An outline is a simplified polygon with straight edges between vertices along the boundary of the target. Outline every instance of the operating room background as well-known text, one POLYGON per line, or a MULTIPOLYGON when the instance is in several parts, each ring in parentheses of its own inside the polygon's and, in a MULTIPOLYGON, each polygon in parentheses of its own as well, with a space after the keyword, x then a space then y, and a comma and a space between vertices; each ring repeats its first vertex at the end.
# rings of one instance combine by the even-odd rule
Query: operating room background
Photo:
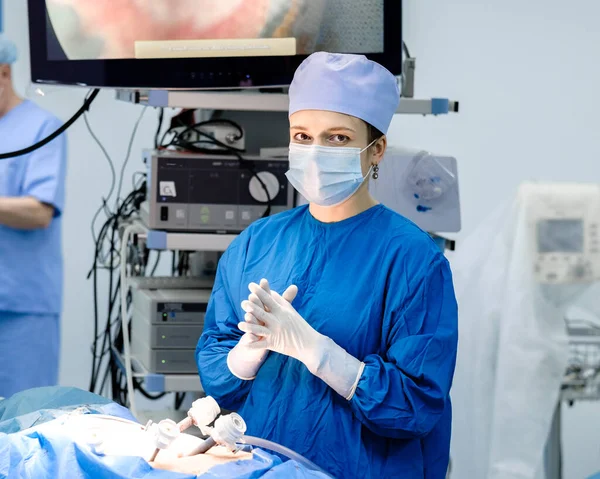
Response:
MULTIPOLYGON (((564 1, 560 0, 489 0, 485 2, 433 0, 405 1, 405 39, 417 63, 416 97, 442 96, 461 101, 461 114, 438 118, 396 117, 389 133, 390 142, 452 155, 458 157, 463 220, 463 231, 456 236, 460 249, 460 238, 470 233, 498 204, 512 196, 521 180, 549 180, 600 181, 600 122, 597 118, 600 102, 597 87, 600 83, 600 30, 596 24, 600 14, 600 3, 595 0, 564 1)), ((82 120, 69 129, 68 193, 64 219, 65 286, 61 363, 61 383, 87 388, 91 365, 90 343, 93 335, 91 282, 85 281, 94 254, 89 222, 110 186, 110 170, 102 154, 90 136, 82 120)), ((568 479, 582 478, 600 470, 600 403, 579 404, 565 409, 563 416, 565 463, 564 477, 568 479)), ((102 92, 89 114, 91 124, 120 169, 134 125, 142 108, 115 101, 113 92, 102 92)), ((5 31, 18 45, 22 56, 15 68, 17 86, 23 94, 29 85, 28 47, 26 5, 25 0, 8 0, 4 2, 5 31)), ((46 97, 32 96, 37 102, 65 120, 79 108, 87 90, 46 88, 46 97)), ((124 179, 124 190, 130 188, 132 172, 142 169, 140 150, 151 146, 157 123, 155 110, 148 109, 141 121, 124 179)), ((100 286, 100 298, 106 298, 106 291, 100 286)), ((101 311, 105 310, 105 301, 101 301, 101 311)))

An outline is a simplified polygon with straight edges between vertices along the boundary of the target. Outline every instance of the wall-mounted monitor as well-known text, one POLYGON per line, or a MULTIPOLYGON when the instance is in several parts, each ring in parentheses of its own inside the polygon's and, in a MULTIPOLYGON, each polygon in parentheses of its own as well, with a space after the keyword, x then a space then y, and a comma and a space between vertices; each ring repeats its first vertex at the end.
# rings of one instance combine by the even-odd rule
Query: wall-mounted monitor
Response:
POLYGON ((200 89, 288 86, 295 70, 305 57, 316 51, 365 54, 399 76, 402 71, 402 13, 401 0, 28 0, 32 81, 38 83, 67 84, 114 88, 139 88, 200 89))

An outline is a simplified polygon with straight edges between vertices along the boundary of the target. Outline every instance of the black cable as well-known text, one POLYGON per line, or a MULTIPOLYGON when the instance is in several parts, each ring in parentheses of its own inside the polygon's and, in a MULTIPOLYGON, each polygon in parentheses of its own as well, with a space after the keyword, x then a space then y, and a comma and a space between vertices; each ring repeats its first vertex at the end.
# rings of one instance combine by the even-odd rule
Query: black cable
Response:
POLYGON ((94 221, 92 223, 92 233, 94 230, 94 225, 96 217, 103 208, 107 208, 107 203, 110 199, 114 190, 116 183, 116 174, 113 161, 108 152, 96 134, 93 130, 91 125, 87 117, 87 111, 83 116, 86 126, 90 135, 97 145, 101 151, 103 155, 108 162, 111 173, 111 185, 108 193, 104 199, 103 197, 103 204, 98 212, 94 217, 94 221))
POLYGON ((100 374, 100 369, 102 365, 102 361, 108 352, 111 344, 109 341, 111 336, 110 328, 114 326, 116 321, 111 321, 113 307, 116 302, 117 296, 119 293, 119 287, 121 283, 120 277, 117 281, 117 287, 116 287, 109 304, 108 320, 102 334, 97 334, 94 339, 94 346, 92 350, 93 357, 97 359, 98 363, 94 370, 92 368, 92 383, 90 387, 91 392, 95 392, 96 386, 96 382, 100 374), (102 335, 103 337, 102 345, 100 348, 100 354, 95 353, 98 343, 98 341, 102 335))
POLYGON ((162 129, 164 117, 164 109, 160 107, 159 113, 158 124, 157 129, 154 140, 154 145, 155 149, 158 149, 159 145, 159 137, 161 129, 162 129))
POLYGON ((157 254, 155 262, 149 276, 154 276, 155 273, 160 261, 162 251, 158 251, 157 254))
POLYGON ((412 58, 410 54, 409 50, 406 43, 403 40, 403 49, 407 58, 412 58))
POLYGON ((128 145, 126 156, 123 164, 121 167, 118 186, 116 194, 115 209, 118 204, 121 192, 125 170, 130 158, 133 145, 140 124, 142 120, 147 107, 144 107, 141 111, 132 131, 128 145))
POLYGON ((93 272, 94 303, 94 341, 92 349, 92 373, 89 390, 94 393, 96 381, 96 369, 97 349, 98 327, 98 309, 97 286, 97 264, 101 243, 100 239, 103 235, 104 231, 106 231, 110 224, 110 218, 103 226, 99 235, 99 239, 96 243, 95 253, 93 266, 88 275, 88 279, 93 272))
MULTIPOLYGON (((130 217, 133 212, 137 207, 137 203, 141 203, 145 199, 146 191, 146 184, 144 181, 137 190, 135 190, 125 198, 117 210, 117 212, 108 218, 102 227, 97 239, 96 240, 96 244, 102 244, 105 240, 111 226, 116 228, 116 223, 118 219, 126 219, 130 217)), ((112 250, 118 253, 118 251, 115 246, 115 242, 111 241, 110 245, 112 250)), ((89 280, 93 271, 93 269, 96 265, 96 260, 87 276, 89 280)))
POLYGON ((86 112, 99 93, 100 89, 94 89, 89 97, 84 102, 81 108, 63 125, 50 135, 31 146, 20 150, 0 154, 0 160, 17 157, 28 154, 46 145, 66 131, 74 122, 86 112))
POLYGON ((111 397, 113 401, 117 401, 118 395, 117 376, 118 368, 112 349, 111 349, 109 365, 110 365, 111 392, 111 397))
POLYGON ((157 400, 165 396, 168 393, 162 392, 163 393, 154 394, 147 392, 141 385, 141 384, 137 378, 133 378, 134 390, 138 390, 143 396, 150 400, 157 400))
POLYGON ((178 276, 184 276, 184 272, 186 271, 186 265, 187 261, 186 259, 189 255, 189 253, 187 252, 180 251, 178 257, 177 272, 178 276))
MULTIPOLYGON (((218 125, 227 124, 233 127, 238 131, 238 135, 234 138, 236 141, 242 139, 244 135, 243 128, 237 123, 231 120, 223 119, 212 119, 192 124, 193 125, 187 125, 182 122, 181 118, 175 116, 174 120, 178 122, 177 126, 172 127, 165 131, 159 143, 159 148, 165 148, 172 145, 173 141, 177 141, 185 134, 191 131, 195 131, 202 136, 205 136, 209 138, 211 144, 217 144, 217 140, 213 137, 196 129, 210 125, 218 125), (167 135, 177 128, 181 128, 182 126, 184 130, 175 133, 174 137, 168 145, 165 145, 165 140, 167 135)), ((233 149, 240 152, 246 151, 242 149, 237 149, 229 145, 222 145, 228 150, 233 149)), ((214 153, 216 151, 210 150, 214 153)), ((182 141, 186 141, 183 138, 182 141)))
MULTIPOLYGON (((119 278, 115 287, 109 284, 109 290, 114 294, 109 294, 109 306, 104 334, 97 335, 97 320, 95 324, 96 333, 94 340, 94 356, 98 361, 94 368, 92 375, 92 387, 94 392, 98 380, 102 378, 98 392, 103 393, 109 374, 112 398, 122 404, 127 404, 127 392, 123 384, 123 374, 117 366, 113 353, 112 344, 122 353, 123 345, 122 329, 123 325, 122 318, 118 315, 116 321, 111 320, 121 286, 119 278), (112 327, 116 324, 120 325, 114 341, 112 339, 112 327), (101 370, 105 354, 109 354, 109 359, 105 370, 101 370), (97 350, 100 338, 102 338, 102 345, 98 354, 97 350)), ((134 209, 139 206, 139 202, 145 195, 146 186, 144 182, 139 188, 131 192, 123 201, 114 215, 107 219, 98 237, 95 250, 98 254, 104 241, 110 240, 110 263, 108 268, 111 282, 114 269, 114 253, 116 248, 114 236, 118 228, 119 220, 130 216, 134 209)), ((155 400, 165 397, 166 393, 152 394, 145 390, 139 380, 134 377, 134 389, 139 390, 142 395, 148 399, 155 400)), ((97 276, 97 269, 98 255, 97 253, 91 273, 97 276)), ((148 264, 148 255, 144 254, 141 258, 145 269, 148 264)), ((158 254, 151 274, 155 272, 159 262, 160 254, 158 254)), ((128 304, 132 296, 128 295, 128 304)), ((126 261, 126 258, 120 258, 121 261, 126 261)))
MULTIPOLYGON (((114 256, 111 251, 110 257, 109 276, 108 301, 107 324, 105 331, 104 342, 103 340, 102 350, 104 349, 105 341, 108 340, 108 344, 111 344, 112 342, 110 335, 110 320, 112 316, 113 300, 112 296, 113 286, 113 264, 114 256)), ((117 227, 113 226, 111 240, 111 244, 114 244, 114 237, 116 232, 116 228, 117 227)), ((95 346, 97 343, 97 338, 95 338, 95 346)), ((99 364, 100 367, 102 358, 100 359, 99 364)), ((117 291, 119 290, 119 287, 116 287, 117 291)), ((120 261, 123 261, 122 257, 120 261)))
MULTIPOLYGON (((97 250, 98 247, 96 243, 96 250, 94 259, 93 274, 93 287, 94 295, 93 293, 94 323, 94 338, 96 338, 98 333, 98 318, 97 283, 97 271, 96 264, 98 251, 97 250)), ((90 380, 90 384, 88 389, 90 392, 94 392, 95 386, 95 379, 94 372, 96 368, 96 339, 92 346, 92 372, 90 380)))
POLYGON ((136 181, 136 177, 139 175, 141 175, 142 179, 142 181, 145 181, 147 174, 144 172, 140 171, 136 171, 132 176, 132 187, 134 190, 138 188, 137 182, 136 181))
POLYGON ((116 213, 108 218, 102 227, 96 242, 94 261, 88 276, 93 275, 94 301, 94 341, 92 347, 92 371, 89 391, 95 392, 97 381, 101 376, 100 369, 102 365, 102 360, 107 352, 106 345, 112 344, 112 336, 111 329, 114 324, 112 317, 115 304, 120 286, 120 277, 113 292, 112 281, 115 267, 114 263, 115 255, 118 251, 115 244, 116 242, 115 236, 118 226, 119 219, 126 218, 130 216, 136 203, 141 197, 145 197, 145 182, 140 187, 129 194, 118 208, 116 213), (112 228, 112 233, 110 237, 110 264, 108 268, 110 276, 109 287, 109 301, 107 319, 102 346, 98 355, 98 343, 101 336, 98 333, 98 324, 99 320, 98 313, 97 282, 97 278, 98 264, 102 245, 106 240, 112 228))
POLYGON ((174 402, 174 406, 175 410, 179 410, 182 406, 186 396, 186 392, 180 392, 182 393, 177 392, 175 395, 174 402))
MULTIPOLYGON (((216 120, 209 120, 186 126, 182 131, 176 133, 171 142, 179 142, 184 144, 191 145, 195 143, 187 141, 184 137, 186 133, 193 131, 202 137, 207 138, 207 141, 215 145, 219 146, 227 151, 239 153, 242 153, 246 150, 237 148, 222 142, 204 131, 200 130, 201 127, 213 124, 227 124, 234 127, 238 130, 238 136, 233 138, 237 141, 243 138, 244 134, 242 127, 237 123, 233 121, 224 119, 220 119, 216 120)), ((213 153, 219 153, 212 150, 208 150, 213 153)), ((167 135, 172 129, 166 132, 167 135)))
POLYGON ((99 389, 98 392, 99 395, 103 395, 103 391, 110 372, 110 366, 109 368, 110 363, 110 359, 109 362, 109 366, 108 364, 104 375, 99 389))
MULTIPOLYGON (((94 392, 97 378, 97 370, 100 366, 100 364, 96 365, 96 361, 98 357, 97 353, 98 333, 98 307, 97 284, 97 264, 101 242, 97 240, 96 244, 94 262, 91 272, 93 272, 93 286, 94 292, 93 296, 94 302, 94 341, 92 347, 92 373, 89 388, 90 392, 94 392)), ((101 231, 101 236, 103 231, 110 222, 106 222, 101 231)), ((112 270, 110 273, 112 278, 112 270)), ((110 289, 109 291, 109 299, 110 297, 110 289)), ((111 259, 112 257, 112 250, 111 252, 111 259)))
MULTIPOLYGON (((117 302, 117 299, 120 288, 120 278, 119 276, 113 295, 109 295, 109 308, 107 316, 107 322, 104 333, 102 344, 98 358, 98 365, 95 374, 96 381, 100 374, 100 369, 105 355, 110 352, 110 348, 112 343, 112 334, 111 330, 117 320, 111 321, 114 307, 117 302)), ((104 384, 104 380, 98 392, 101 393, 104 384)), ((95 339, 96 344, 99 339, 98 335, 95 339)), ((107 369, 108 371, 108 364, 107 369)))

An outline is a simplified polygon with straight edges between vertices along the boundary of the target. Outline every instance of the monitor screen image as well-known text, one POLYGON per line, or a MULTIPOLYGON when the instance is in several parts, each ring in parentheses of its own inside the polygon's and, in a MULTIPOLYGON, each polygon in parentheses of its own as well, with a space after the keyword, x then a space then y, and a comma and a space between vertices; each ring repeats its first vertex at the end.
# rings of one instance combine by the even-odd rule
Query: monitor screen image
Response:
POLYGON ((538 253, 584 253, 584 224, 582 219, 549 219, 538 222, 538 253))
POLYGON ((341 53, 384 53, 384 0, 132 0, 45 0, 51 29, 46 30, 49 40, 48 60, 148 59, 308 55, 316 51, 333 51, 341 53))
POLYGON ((396 75, 402 74, 402 0, 28 0, 32 83, 59 84, 107 88, 179 89, 198 90, 253 88, 283 88, 289 85, 297 68, 307 56, 317 51, 362 54, 379 63, 396 75))

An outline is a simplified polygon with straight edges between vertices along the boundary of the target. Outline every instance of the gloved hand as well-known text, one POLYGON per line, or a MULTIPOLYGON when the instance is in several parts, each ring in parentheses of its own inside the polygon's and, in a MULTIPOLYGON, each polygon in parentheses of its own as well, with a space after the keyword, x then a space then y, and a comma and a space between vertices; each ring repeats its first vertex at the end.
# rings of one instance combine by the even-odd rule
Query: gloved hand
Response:
POLYGON ((246 312, 245 321, 237 326, 243 331, 263 338, 247 345, 248 349, 260 349, 265 348, 294 358, 306 365, 310 372, 320 378, 347 400, 351 399, 364 369, 364 363, 353 357, 329 338, 321 334, 309 325, 303 317, 294 309, 292 305, 275 292, 270 293, 253 282, 249 288, 265 307, 260 307, 253 301, 242 301, 242 307, 246 312))
MULTIPOLYGON (((228 353, 227 360, 228 367, 232 374, 242 380, 254 380, 258 371, 266 359, 268 354, 266 347, 256 347, 255 344, 264 339, 251 333, 245 333, 240 339, 237 345, 228 353)), ((294 284, 286 289, 282 297, 290 303, 295 299, 298 289, 294 284)), ((248 300, 260 308, 264 310, 264 306, 257 296, 250 292, 248 300)), ((262 289, 270 294, 270 287, 267 279, 262 279, 260 283, 262 289)), ((260 326, 260 323, 253 317, 247 319, 260 326)))
MULTIPOLYGON (((296 285, 290 285, 283 294, 282 298, 291 304, 297 295, 298 289, 296 285)), ((268 312, 269 310, 252 291, 247 299, 252 302, 258 306, 264 309, 268 312)), ((270 294, 271 292, 269 282, 265 279, 261 279, 260 283, 260 287, 265 291, 270 294)), ((247 320, 252 323, 256 324, 265 325, 255 319, 253 316, 249 316, 247 320)), ((258 341, 259 337, 255 335, 250 333, 252 341, 258 341)))

